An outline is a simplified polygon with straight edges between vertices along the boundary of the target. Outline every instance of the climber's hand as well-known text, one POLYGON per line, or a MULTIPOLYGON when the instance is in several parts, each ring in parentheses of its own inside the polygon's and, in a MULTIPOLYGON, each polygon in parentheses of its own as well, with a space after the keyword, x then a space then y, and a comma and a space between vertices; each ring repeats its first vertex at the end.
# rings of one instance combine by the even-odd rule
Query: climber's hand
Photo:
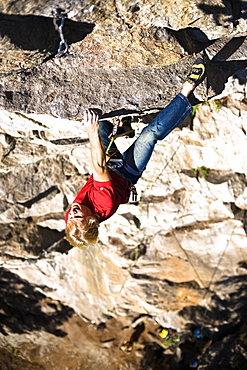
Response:
POLYGON ((98 118, 99 118, 97 113, 96 113, 92 110, 88 109, 84 111, 82 123, 82 130, 86 132, 88 135, 89 136, 96 134, 98 134, 99 126, 98 118))

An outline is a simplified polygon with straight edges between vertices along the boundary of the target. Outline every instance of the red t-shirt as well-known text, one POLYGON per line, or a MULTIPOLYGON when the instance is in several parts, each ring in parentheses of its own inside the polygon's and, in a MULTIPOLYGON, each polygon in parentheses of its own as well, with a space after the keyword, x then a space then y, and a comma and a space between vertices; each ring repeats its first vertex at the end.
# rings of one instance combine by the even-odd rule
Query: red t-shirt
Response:
MULTIPOLYGON (((90 209, 94 215, 96 212, 100 217, 100 222, 104 221, 114 214, 118 208, 120 204, 127 203, 129 199, 130 193, 129 187, 127 181, 122 177, 112 171, 108 171, 112 179, 110 181, 104 182, 95 181, 92 174, 86 183, 79 192, 75 198, 73 203, 79 203, 84 205, 90 209)), ((66 213, 65 217, 65 221, 67 224, 69 209, 66 213)))

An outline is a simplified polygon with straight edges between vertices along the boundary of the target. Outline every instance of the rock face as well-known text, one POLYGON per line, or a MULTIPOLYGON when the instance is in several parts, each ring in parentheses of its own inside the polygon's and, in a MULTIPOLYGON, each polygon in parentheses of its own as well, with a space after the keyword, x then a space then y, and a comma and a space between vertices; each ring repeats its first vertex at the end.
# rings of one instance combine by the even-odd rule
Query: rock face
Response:
MULTIPOLYGON (((200 353, 200 369, 213 369, 214 357, 230 346, 237 354, 221 363, 221 368, 233 369, 234 357, 244 370, 246 355, 246 342, 243 325, 246 308, 246 287, 247 173, 246 136, 247 129, 246 90, 246 20, 247 2, 213 0, 201 3, 197 1, 108 1, 94 2, 64 1, 58 4, 68 14, 61 31, 69 50, 62 56, 58 57, 59 33, 54 26, 52 11, 58 7, 54 1, 3 1, 0 6, 1 63, 0 102, 0 181, 1 311, 1 346, 11 348, 22 348, 22 355, 30 360, 41 358, 40 367, 79 368, 80 349, 71 348, 81 334, 80 329, 87 333, 93 347, 101 345, 104 356, 109 351, 104 368, 121 369, 151 368, 150 345, 158 342, 148 336, 159 325, 185 330, 189 324, 209 326, 214 335, 214 343, 205 354, 200 353), (81 131, 80 122, 76 120, 87 106, 101 108, 103 116, 131 115, 137 134, 178 92, 190 66, 197 55, 204 56, 208 76, 195 92, 195 97, 204 103, 194 107, 191 115, 163 141, 159 142, 144 174, 137 186, 139 201, 121 206, 116 214, 101 225, 98 245, 93 249, 83 251, 70 247, 64 238, 64 212, 91 173, 88 139, 81 131), (130 365, 128 358, 117 358, 122 367, 109 361, 123 341, 124 327, 134 328, 132 322, 140 315, 145 318, 145 330, 140 331, 142 360, 137 356, 130 365), (92 324, 107 323, 106 331, 96 340, 79 316, 92 324), (49 343, 59 353, 62 347, 68 348, 63 357, 43 353, 49 343), (78 362, 65 362, 70 357, 77 356, 78 362), (149 323, 147 318, 151 318, 157 324, 149 323)), ((168 356, 161 365, 172 369, 180 357, 178 351, 169 365, 168 356)), ((134 139, 119 139, 119 149, 124 150, 134 139)), ((85 365, 92 360, 83 356, 85 365)))
MULTIPOLYGON (((246 47, 245 43, 246 29, 246 1, 237 2, 216 0, 201 4, 195 1, 159 2, 150 1, 139 3, 134 2, 106 1, 95 4, 90 2, 65 2, 61 4, 68 16, 63 27, 60 28, 69 47, 68 53, 62 58, 55 58, 61 38, 53 25, 52 12, 57 7, 53 1, 41 1, 35 5, 30 1, 5 2, 2 6, 1 27, 0 32, 2 36, 2 74, 0 106, 17 111, 46 113, 61 117, 69 117, 80 115, 85 107, 99 107, 105 113, 120 109, 141 110, 164 106, 173 94, 178 91, 192 61, 191 54, 205 51, 208 61, 208 83, 205 83, 198 94, 201 99, 221 93, 229 76, 246 68, 246 47), (241 58, 235 57, 233 64, 231 57, 241 54, 241 58), (241 50, 236 55, 236 48, 241 50)), ((60 27, 61 22, 58 18, 55 23, 60 27)))

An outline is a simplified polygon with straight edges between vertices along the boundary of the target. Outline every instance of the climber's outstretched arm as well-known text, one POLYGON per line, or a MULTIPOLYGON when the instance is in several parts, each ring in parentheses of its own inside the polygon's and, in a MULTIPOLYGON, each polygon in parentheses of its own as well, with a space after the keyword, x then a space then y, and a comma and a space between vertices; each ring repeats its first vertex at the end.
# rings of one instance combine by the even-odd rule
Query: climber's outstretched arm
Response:
POLYGON ((93 176, 95 181, 105 182, 111 180, 111 178, 108 172, 106 164, 106 159, 105 150, 99 135, 99 130, 98 115, 94 111, 90 110, 86 110, 84 113, 84 118, 82 122, 82 128, 87 134, 89 139, 90 145, 91 156, 93 169, 93 176))

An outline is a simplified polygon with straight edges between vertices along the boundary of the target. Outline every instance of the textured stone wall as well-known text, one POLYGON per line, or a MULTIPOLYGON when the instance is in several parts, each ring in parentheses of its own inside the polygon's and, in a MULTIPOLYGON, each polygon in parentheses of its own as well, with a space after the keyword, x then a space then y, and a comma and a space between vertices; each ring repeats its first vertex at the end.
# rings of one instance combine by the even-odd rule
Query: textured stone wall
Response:
POLYGON ((69 117, 80 114, 85 107, 91 106, 101 108, 104 113, 118 109, 129 109, 140 110, 163 106, 179 89, 196 54, 203 53, 208 65, 208 76, 202 88, 197 93, 199 98, 204 100, 224 92, 224 86, 230 76, 246 68, 246 2, 242 1, 235 2, 218 0, 200 3, 195 1, 160 2, 134 2, 106 1, 95 4, 90 2, 64 2, 58 5, 67 12, 68 17, 62 30, 69 49, 63 58, 56 58, 60 37, 53 24, 52 11, 57 7, 53 1, 33 3, 28 1, 5 2, 2 8, 0 31, 2 38, 1 73, 2 73, 0 105, 9 109, 30 112, 47 113, 62 117, 69 117))
MULTIPOLYGON (((244 300, 246 268, 246 213, 247 207, 246 184, 247 169, 246 142, 246 33, 247 1, 144 1, 140 2, 132 1, 63 1, 58 4, 69 14, 62 29, 68 46, 68 52, 60 58, 57 54, 60 37, 53 24, 52 11, 58 6, 52 1, 33 2, 29 1, 3 1, 0 6, 1 75, 0 86, 0 230, 2 298, 2 333, 8 334, 8 343, 15 347, 16 343, 32 341, 41 347, 56 339, 62 324, 75 312, 90 322, 106 321, 110 317, 126 317, 130 320, 140 314, 149 315, 162 325, 183 328, 190 322, 219 328, 226 322, 233 322, 241 326, 245 304, 244 300), (79 118, 86 107, 98 107, 107 116, 132 115, 137 135, 152 117, 176 95, 194 59, 199 55, 204 57, 207 70, 206 80, 195 90, 195 96, 203 103, 194 107, 193 112, 184 123, 157 146, 148 167, 138 185, 138 202, 121 206, 116 214, 100 227, 100 240, 95 248, 85 252, 71 248, 64 239, 64 212, 91 172, 88 141, 75 118, 79 118), (238 313, 233 317, 224 309, 229 306, 238 313), (18 298, 21 303, 20 310, 15 309, 18 298), (33 334, 25 338, 24 330, 33 334), (44 337, 43 343, 39 336, 39 330, 44 337), (27 319, 21 322, 23 313, 27 319)), ((120 150, 124 150, 134 139, 119 139, 120 150)), ((1 345, 6 344, 1 336, 1 345)))

